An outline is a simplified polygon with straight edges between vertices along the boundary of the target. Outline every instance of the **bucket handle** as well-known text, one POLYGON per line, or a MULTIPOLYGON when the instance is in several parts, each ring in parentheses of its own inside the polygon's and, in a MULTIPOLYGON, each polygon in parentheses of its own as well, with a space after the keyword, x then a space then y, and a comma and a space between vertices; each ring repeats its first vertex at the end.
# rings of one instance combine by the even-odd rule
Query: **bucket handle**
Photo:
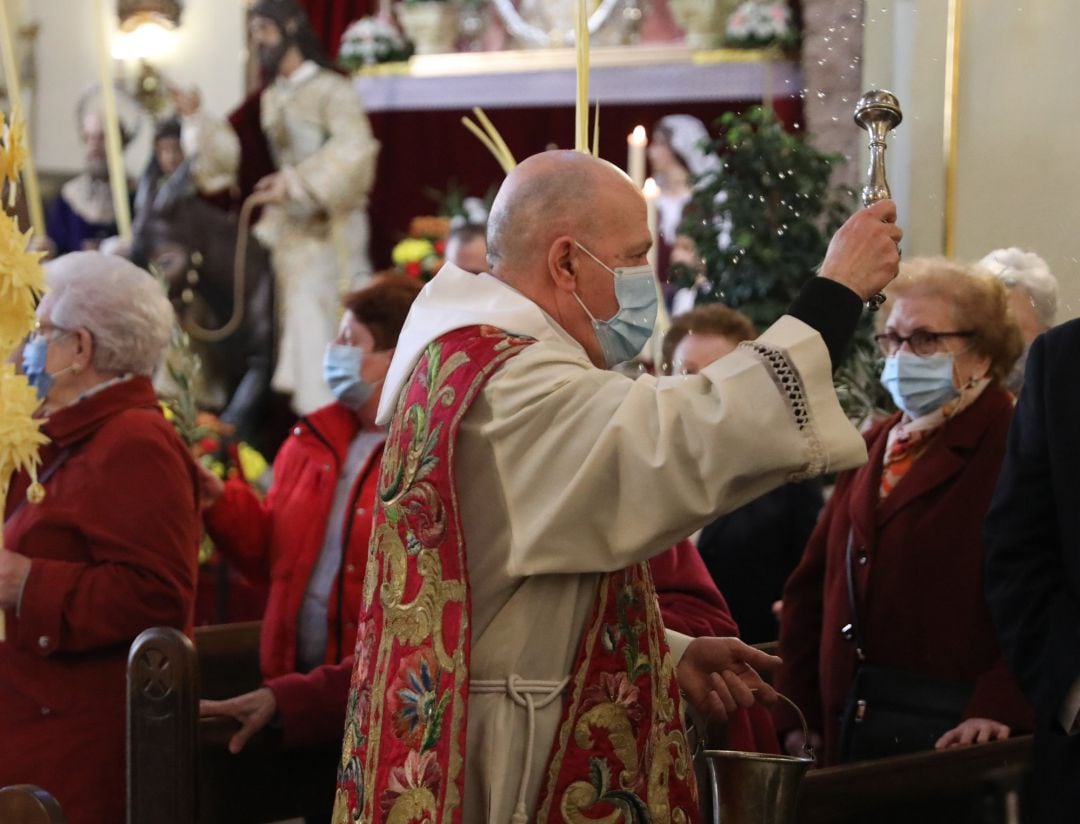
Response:
MULTIPOLYGON (((778 691, 774 690, 778 698, 790 706, 798 716, 803 732, 803 750, 807 758, 816 762, 816 754, 810 743, 808 724, 804 714, 798 705, 792 700, 778 691)), ((704 733, 706 725, 700 715, 692 705, 687 702, 683 705, 691 723, 698 731, 697 740, 691 757, 697 757, 705 748, 704 733)), ((751 691, 756 693, 758 691, 755 687, 751 691)))
POLYGON ((796 713, 802 726, 803 734, 803 751, 809 759, 816 761, 816 756, 813 748, 810 743, 809 732, 809 728, 804 714, 797 704, 792 700, 776 690, 777 697, 791 707, 796 713))

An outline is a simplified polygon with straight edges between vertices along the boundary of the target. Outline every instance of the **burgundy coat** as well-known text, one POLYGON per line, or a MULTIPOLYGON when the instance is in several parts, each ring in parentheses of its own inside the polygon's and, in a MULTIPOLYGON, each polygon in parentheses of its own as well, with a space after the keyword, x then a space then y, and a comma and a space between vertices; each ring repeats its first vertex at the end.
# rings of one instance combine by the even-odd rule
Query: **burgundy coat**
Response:
MULTIPOLYGON (((264 678, 272 678, 296 671, 298 618, 311 574, 323 547, 325 532, 344 456, 361 425, 354 412, 335 402, 298 421, 274 462, 274 482, 265 501, 260 501, 242 479, 228 481, 223 497, 204 514, 207 530, 223 554, 249 579, 270 585, 260 638, 260 662, 264 678)), ((342 562, 330 596, 327 613, 327 650, 325 663, 332 664, 353 652, 376 491, 382 450, 381 444, 369 457, 351 490, 344 529, 342 562)))
POLYGON ((39 785, 57 797, 70 824, 116 824, 125 818, 125 710, 126 664, 129 645, 143 629, 163 625, 191 631, 199 533, 196 467, 170 424, 164 419, 149 379, 134 377, 55 413, 44 428, 53 441, 42 450, 44 472, 63 454, 67 456, 45 484, 47 496, 40 505, 24 504, 27 477, 17 476, 7 500, 4 546, 32 559, 19 610, 6 609, 7 641, 0 644, 0 786, 22 783, 39 785))
MULTIPOLYGON (((779 652, 785 662, 776 680, 777 688, 803 708, 810 726, 824 734, 826 763, 835 763, 839 755, 839 722, 855 671, 854 643, 842 637, 841 628, 851 621, 845 561, 849 530, 852 534, 859 616, 869 662, 942 679, 974 683, 974 692, 963 717, 987 717, 1026 731, 1033 727, 1033 714, 1001 657, 983 595, 982 578, 984 547, 981 530, 1000 469, 1012 412, 1011 398, 1001 387, 989 386, 971 406, 945 424, 888 497, 879 503, 879 488, 887 436, 899 414, 881 423, 867 434, 869 460, 865 466, 842 474, 799 563, 784 589, 779 652)), ((775 714, 782 733, 798 725, 789 711, 778 709, 775 714)))

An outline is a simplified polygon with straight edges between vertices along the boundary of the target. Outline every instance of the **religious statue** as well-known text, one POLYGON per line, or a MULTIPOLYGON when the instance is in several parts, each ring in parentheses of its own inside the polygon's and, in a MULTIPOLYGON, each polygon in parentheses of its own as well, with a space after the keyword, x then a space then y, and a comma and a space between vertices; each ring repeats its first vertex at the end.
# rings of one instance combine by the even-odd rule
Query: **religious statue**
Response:
POLYGON ((295 0, 258 0, 249 11, 249 34, 260 63, 269 81, 260 94, 240 107, 226 123, 201 110, 197 91, 174 90, 174 99, 182 120, 182 141, 200 192, 224 191, 242 182, 254 156, 267 155, 274 171, 258 180, 253 198, 265 206, 254 233, 270 252, 275 273, 279 326, 279 347, 272 387, 291 396, 293 409, 303 415, 332 401, 319 369, 325 348, 335 335, 341 292, 362 284, 372 272, 368 254, 369 223, 366 209, 379 146, 357 96, 348 80, 331 70, 307 18, 295 0))

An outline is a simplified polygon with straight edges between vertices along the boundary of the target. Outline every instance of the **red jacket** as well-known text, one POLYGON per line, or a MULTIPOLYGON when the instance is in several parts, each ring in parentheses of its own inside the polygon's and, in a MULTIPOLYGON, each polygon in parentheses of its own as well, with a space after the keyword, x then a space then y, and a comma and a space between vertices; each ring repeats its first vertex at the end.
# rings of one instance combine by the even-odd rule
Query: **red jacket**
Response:
POLYGON ((126 667, 129 644, 146 627, 168 626, 191 631, 199 533, 197 475, 193 461, 160 410, 150 380, 137 378, 117 384, 53 415, 44 428, 53 441, 42 450, 44 474, 56 470, 45 482, 46 498, 40 505, 23 504, 28 479, 17 475, 6 503, 4 546, 32 559, 19 610, 5 609, 7 641, 0 643, 0 786, 22 783, 37 784, 57 797, 70 824, 115 824, 125 817, 125 721, 126 667))
MULTIPOLYGON (((887 435, 900 416, 891 417, 867 433, 869 460, 862 468, 842 474, 799 564, 785 587, 780 639, 783 664, 775 685, 803 709, 811 726, 824 734, 826 763, 835 763, 839 755, 839 720, 855 671, 854 643, 841 636, 841 628, 851 620, 846 578, 846 547, 852 530, 859 617, 869 662, 942 679, 974 683, 974 692, 964 716, 990 718, 1023 730, 1032 729, 1033 716, 1015 681, 1006 668, 991 625, 982 587, 984 546, 981 531, 1001 465, 1012 411, 1011 397, 1002 389, 992 385, 967 409, 945 424, 886 500, 879 502, 879 487, 887 435)), ((798 724, 788 711, 777 710, 777 727, 785 732, 798 724)))
MULTIPOLYGON (((260 662, 265 679, 296 672, 298 618, 311 573, 321 552, 337 482, 349 445, 361 427, 354 412, 336 402, 300 419, 274 461, 274 483, 265 501, 260 501, 243 480, 228 481, 223 497, 203 515, 207 529, 219 549, 243 574, 257 582, 270 584, 260 641, 260 662)), ((351 491, 344 529, 342 561, 328 605, 326 663, 334 663, 352 652, 355 643, 356 619, 360 611, 363 579, 382 449, 381 443, 368 459, 351 491)))
MULTIPOLYGON (((693 637, 714 635, 737 636, 738 630, 721 593, 716 587, 696 550, 689 541, 684 541, 650 561, 650 565, 665 626, 693 637)), ((320 667, 307 674, 294 673, 270 680, 267 684, 274 694, 282 720, 285 743, 289 746, 314 746, 339 739, 342 734, 353 662, 351 655, 338 664, 320 667)), ((778 752, 775 730, 768 713, 758 706, 733 715, 728 728, 729 746, 734 749, 769 752, 778 752)))

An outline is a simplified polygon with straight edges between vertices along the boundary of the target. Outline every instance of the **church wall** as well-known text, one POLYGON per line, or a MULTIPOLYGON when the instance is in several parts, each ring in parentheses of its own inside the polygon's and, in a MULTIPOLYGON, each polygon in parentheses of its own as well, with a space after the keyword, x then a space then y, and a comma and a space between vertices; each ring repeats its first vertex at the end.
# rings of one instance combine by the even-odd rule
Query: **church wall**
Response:
MULTIPOLYGON (((1047 259, 1061 286, 1059 320, 1080 316, 1080 237, 1075 193, 1080 190, 1080 165, 1077 161, 1076 123, 1080 122, 1080 54, 1071 35, 1080 28, 1080 5, 1071 0, 1004 3, 987 0, 964 0, 961 39, 955 254, 960 259, 978 259, 993 248, 1015 245, 1035 250, 1047 259)), ((890 180, 906 234, 905 254, 941 254, 944 249, 944 158, 943 145, 947 4, 946 0, 874 0, 867 3, 863 87, 887 87, 898 95, 906 118, 889 143, 890 180)))
MULTIPOLYGON (((37 49, 38 82, 34 144, 39 168, 44 172, 72 172, 81 166, 81 150, 75 124, 75 109, 79 98, 98 78, 98 34, 92 0, 34 0, 24 4, 26 18, 41 23, 37 49)), ((245 21, 242 0, 188 0, 184 5, 182 24, 176 31, 175 46, 150 62, 170 80, 181 85, 199 85, 208 110, 225 114, 244 97, 244 61, 245 21)), ((149 153, 148 126, 137 142, 127 149, 126 160, 129 171, 137 175, 149 153)), ((115 25, 115 0, 104 3, 115 25)), ((133 79, 135 64, 118 63, 133 79)))

